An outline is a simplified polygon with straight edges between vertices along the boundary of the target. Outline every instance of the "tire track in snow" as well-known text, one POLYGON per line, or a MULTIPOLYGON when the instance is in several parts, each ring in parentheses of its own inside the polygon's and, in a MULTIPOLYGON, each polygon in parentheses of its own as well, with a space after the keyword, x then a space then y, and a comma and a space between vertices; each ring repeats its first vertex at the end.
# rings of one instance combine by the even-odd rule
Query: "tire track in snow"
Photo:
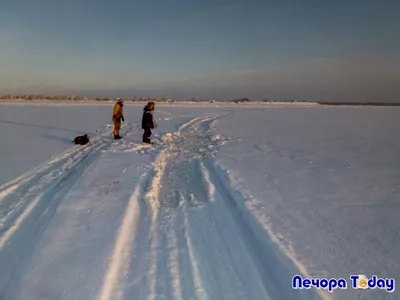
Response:
MULTIPOLYGON (((199 300, 203 300, 210 299, 208 295, 207 291, 204 286, 203 282, 199 268, 199 264, 196 258, 192 240, 188 230, 189 226, 189 220, 186 203, 183 206, 185 233, 186 248, 187 247, 191 265, 192 267, 192 279, 194 284, 196 299, 199 300)), ((185 201, 182 194, 181 196, 183 202, 185 201)))
MULTIPOLYGON (((262 299, 269 300, 269 296, 262 292, 264 289, 257 284, 258 276, 254 276, 254 271, 249 267, 243 270, 243 264, 249 266, 251 265, 246 252, 241 249, 240 240, 232 224, 232 218, 226 210, 221 210, 219 201, 215 198, 200 210, 196 211, 184 209, 184 213, 186 217, 186 229, 190 234, 193 246, 192 247, 195 256, 199 266, 199 276, 202 280, 204 288, 207 292, 207 296, 203 294, 203 299, 217 299, 221 298, 232 299, 262 299), (255 298, 255 294, 247 295, 249 291, 243 281, 243 273, 247 277, 252 279, 251 288, 258 292, 255 298)), ((202 162, 199 161, 195 164, 199 164, 197 178, 203 178, 204 182, 202 182, 203 188, 209 191, 215 189, 211 181, 206 182, 208 177, 204 167, 202 167, 202 162)), ((202 195, 196 194, 197 198, 202 195)))
POLYGON ((13 180, 0 186, 0 202, 6 197, 14 193, 16 190, 21 188, 23 184, 31 185, 31 183, 39 179, 46 174, 52 170, 56 169, 60 166, 64 164, 66 160, 82 152, 87 151, 98 146, 103 140, 105 138, 113 132, 110 129, 109 131, 94 137, 88 145, 83 148, 78 145, 71 148, 63 152, 52 158, 48 161, 36 167, 13 180))
MULTIPOLYGON (((168 167, 178 159, 181 175, 186 166, 180 163, 180 158, 176 156, 178 149, 174 149, 176 133, 164 136, 166 147, 160 151, 153 163, 152 173, 147 180, 148 187, 143 187, 141 192, 145 205, 141 211, 148 207, 150 214, 150 219, 148 224, 144 212, 137 215, 136 226, 126 225, 120 230, 120 234, 114 247, 113 258, 105 275, 104 283, 99 295, 100 300, 118 299, 127 298, 123 293, 125 286, 135 294, 137 299, 146 300, 164 299, 179 300, 194 299, 201 300, 210 299, 204 286, 199 269, 199 264, 196 260, 191 237, 185 228, 178 229, 179 220, 184 223, 184 218, 182 214, 174 216, 170 215, 164 199, 160 193, 169 187, 165 179, 174 173, 168 167), (133 285, 128 287, 129 283, 123 278, 124 268, 131 265, 129 278, 135 278, 133 285), (133 267, 128 257, 122 257, 130 252, 130 257, 136 257, 133 267), (129 240, 131 244, 128 249, 128 240, 122 237, 130 234, 134 235, 129 240), (150 244, 139 247, 138 243, 142 243, 146 239, 150 244), (141 288, 137 286, 141 281, 145 286, 141 288), (141 248, 145 253, 134 253, 141 248), (135 273, 135 268, 141 275, 135 273), (141 290, 148 290, 147 294, 141 290), (147 223, 150 229, 145 228, 147 223)), ((216 117, 204 117, 194 119, 182 125, 178 130, 182 135, 187 131, 198 130, 202 123, 216 119, 216 117)), ((201 173, 199 165, 195 159, 194 170, 196 176, 201 173)), ((187 167, 192 166, 191 162, 187 167)), ((122 223, 127 224, 128 220, 122 223)))
MULTIPOLYGON (((163 234, 159 228, 161 220, 160 215, 162 213, 163 203, 160 202, 160 192, 163 187, 162 184, 166 174, 167 165, 174 159, 174 150, 174 138, 186 130, 200 123, 210 120, 213 120, 217 117, 199 117, 191 120, 180 126, 177 133, 164 135, 164 141, 167 147, 160 152, 153 164, 154 170, 154 175, 151 182, 149 190, 145 197, 150 206, 152 214, 150 233, 150 262, 148 283, 149 293, 147 300, 155 300, 160 292, 160 283, 157 282, 160 272, 158 265, 167 259, 163 255, 159 248, 164 244, 174 244, 174 237, 175 233, 163 234), (165 243, 161 242, 165 239, 165 243)), ((169 260, 174 268, 169 270, 173 283, 172 291, 171 293, 175 299, 181 299, 182 292, 183 288, 180 284, 177 275, 179 272, 178 262, 176 259, 177 252, 173 252, 169 254, 169 260)), ((190 261, 193 263, 193 252, 189 250, 190 261)), ((199 290, 204 290, 200 284, 199 290)), ((169 288, 164 286, 164 290, 169 288)), ((185 236, 186 241, 189 237, 185 236)))
POLYGON ((205 166, 203 162, 200 162, 200 166, 202 174, 202 177, 206 186, 206 190, 207 190, 209 201, 212 202, 215 200, 215 186, 212 184, 208 170, 205 166))
MULTIPOLYGON (((21 227, 25 221, 42 201, 49 203, 58 191, 60 185, 69 187, 72 182, 66 185, 65 182, 72 176, 74 176, 76 169, 81 163, 89 157, 93 157, 106 147, 111 144, 111 139, 107 141, 99 136, 97 141, 87 147, 79 147, 78 149, 65 153, 54 159, 49 161, 57 164, 48 163, 48 166, 44 165, 43 170, 39 173, 37 177, 35 175, 31 176, 29 172, 20 182, 16 182, 13 187, 15 193, 7 194, 5 198, 0 199, 5 201, 0 206, 0 211, 3 216, 0 215, 0 244, 0 251, 12 237, 21 227), (20 192, 23 196, 18 199, 20 192)), ((89 167, 93 160, 82 166, 84 168, 89 167)), ((126 128, 125 133, 130 131, 134 128, 126 128)), ((12 187, 7 187, 8 190, 12 187)))
POLYGON ((124 218, 120 228, 119 233, 116 239, 115 245, 108 269, 99 298, 99 300, 116 300, 121 299, 123 295, 123 291, 117 291, 118 283, 123 275, 126 271, 126 269, 129 264, 131 249, 131 240, 135 239, 136 230, 140 215, 139 194, 140 196, 140 185, 137 185, 128 203, 124 218))
MULTIPOLYGON (((192 119, 180 127, 177 133, 167 134, 164 139, 167 145, 158 163, 162 162, 162 176, 155 176, 153 187, 155 198, 159 198, 161 190, 167 196, 172 189, 172 195, 177 192, 180 196, 179 205, 169 203, 168 196, 156 200, 156 205, 152 204, 153 209, 158 208, 157 214, 162 216, 156 222, 158 226, 161 219, 171 218, 168 223, 171 229, 165 235, 166 239, 152 238, 160 243, 155 248, 167 245, 170 264, 168 270, 171 278, 172 294, 171 298, 178 299, 182 296, 189 296, 182 291, 188 290, 188 286, 176 285, 176 274, 182 271, 176 259, 177 253, 170 247, 176 243, 185 243, 187 248, 192 275, 191 280, 194 291, 192 296, 199 300, 224 297, 236 299, 248 299, 260 297, 264 299, 305 299, 313 293, 294 291, 289 290, 286 284, 291 282, 289 266, 270 245, 259 241, 266 236, 259 236, 259 225, 251 223, 243 216, 245 212, 235 208, 232 204, 235 200, 229 190, 231 187, 221 184, 218 175, 211 166, 212 162, 206 158, 200 148, 207 145, 204 141, 208 139, 207 133, 218 116, 192 119), (170 217, 173 210, 180 211, 183 217, 184 229, 184 239, 176 240, 179 231, 176 227, 176 217, 170 217), (206 190, 208 206, 196 205, 200 210, 192 210, 190 205, 204 198, 202 189, 206 190), (167 171, 169 181, 162 179, 167 171), (213 244, 219 249, 206 249, 213 244), (231 238, 234 231, 236 238, 231 238), (220 218, 224 219, 227 223, 223 223, 220 218), (264 258, 270 255, 274 258, 264 258), (206 225, 202 230, 201 224, 206 225), (186 178, 186 182, 180 182, 186 178), (269 297, 272 292, 273 298, 269 297)), ((163 261, 162 254, 153 251, 153 260, 163 261)), ((155 282, 155 276, 163 277, 154 270, 150 273, 155 282)), ((152 230, 161 231, 154 225, 152 230)))
POLYGON ((8 230, 0 237, 0 250, 1 250, 9 239, 13 236, 15 232, 19 229, 23 222, 27 217, 32 212, 35 207, 43 197, 43 194, 40 194, 33 200, 25 210, 19 217, 15 222, 13 226, 8 230))
MULTIPOLYGON (((84 156, 87 152, 92 152, 97 150, 102 146, 110 143, 105 140, 113 132, 110 131, 103 134, 101 134, 93 138, 90 143, 85 146, 75 146, 65 151, 39 166, 32 169, 24 174, 0 187, 0 212, 4 204, 2 202, 6 201, 8 196, 12 196, 16 194, 25 194, 37 186, 37 182, 45 181, 51 175, 58 172, 59 170, 64 168, 70 160, 79 159, 80 154, 84 156)), ((126 133, 132 130, 135 126, 131 127, 125 128, 122 131, 126 133)))
POLYGON ((99 143, 99 141, 96 142, 83 149, 75 147, 69 150, 65 153, 60 155, 39 167, 35 168, 34 170, 27 173, 0 188, 0 202, 5 201, 6 197, 12 195, 18 190, 22 193, 24 188, 27 190, 32 186, 32 182, 39 181, 51 172, 56 170, 61 167, 70 159, 80 154, 90 150, 97 147, 99 143))
POLYGON ((331 295, 319 289, 314 291, 310 290, 295 290, 287 289, 287 283, 291 281, 292 275, 299 272, 306 277, 310 277, 305 267, 299 262, 281 245, 279 241, 271 231, 265 232, 263 228, 257 222, 254 215, 245 207, 245 198, 232 194, 234 189, 225 179, 221 178, 222 170, 218 172, 215 162, 208 160, 204 166, 209 175, 209 184, 214 187, 215 195, 224 205, 234 218, 236 220, 238 232, 240 232, 240 236, 248 249, 248 253, 252 255, 256 267, 267 290, 272 293, 274 299, 313 299, 317 296, 321 299, 328 300, 332 299, 331 295), (257 249, 263 249, 264 253, 257 252, 257 249))
MULTIPOLYGON (((175 253, 179 256, 175 258, 176 262, 176 268, 173 273, 178 273, 176 279, 179 283, 180 287, 179 289, 181 298, 175 296, 175 300, 184 300, 189 299, 193 300, 198 299, 197 295, 206 293, 200 277, 199 268, 192 249, 190 238, 190 236, 188 241, 188 234, 186 226, 186 220, 183 213, 176 213, 175 223, 171 225, 171 234, 173 237, 174 244, 172 246, 180 250, 175 253)), ((181 209, 185 211, 183 194, 177 191, 177 196, 182 204, 181 209)), ((175 293, 179 293, 177 289, 175 293)))
POLYGON ((185 129, 189 127, 197 122, 202 121, 205 119, 207 119, 207 116, 206 118, 204 117, 197 117, 199 118, 195 118, 185 123, 179 127, 178 132, 179 133, 180 133, 185 129))
MULTIPOLYGON (((112 142, 111 137, 109 140, 99 139, 98 143, 94 143, 96 147, 79 147, 79 151, 74 155, 65 160, 65 163, 56 169, 54 165, 41 178, 39 182, 30 179, 31 188, 29 188, 30 192, 25 192, 21 200, 18 194, 12 195, 16 201, 22 201, 24 205, 12 215, 12 220, 8 219, 6 228, 3 227, 3 232, 0 236, 0 264, 2 267, 2 273, 8 275, 0 278, 0 289, 4 296, 9 296, 19 293, 18 284, 16 285, 21 279, 27 263, 31 257, 38 242, 41 238, 57 209, 60 203, 64 200, 66 195, 75 184, 92 165, 101 153, 101 150, 107 148, 112 142), (27 248, 31 250, 26 251, 27 248)), ((131 128, 125 128, 124 133, 133 129, 131 128)), ((23 192, 23 190, 17 190, 23 192)))
POLYGON ((161 185, 161 181, 164 175, 168 157, 167 148, 161 151, 156 160, 153 164, 155 173, 152 181, 150 189, 146 195, 146 199, 151 205, 152 216, 150 232, 150 238, 151 244, 150 248, 151 258, 149 273, 149 280, 148 282, 149 294, 147 299, 150 300, 157 299, 157 291, 156 287, 157 281, 157 265, 158 251, 159 233, 157 229, 157 225, 159 214, 159 209, 160 205, 159 200, 159 196, 161 185))
MULTIPOLYGON (((151 183, 150 189, 146 196, 146 200, 150 204, 152 212, 152 217, 150 233, 151 244, 150 248, 151 258, 149 273, 149 282, 148 280, 149 291, 148 300, 152 300, 156 299, 159 292, 157 288, 157 275, 158 263, 165 258, 160 257, 159 243, 163 236, 158 227, 160 220, 160 209, 162 206, 159 197, 162 186, 162 181, 165 175, 167 165, 172 156, 171 152, 171 148, 173 148, 173 135, 166 135, 165 142, 167 143, 168 147, 160 151, 160 153, 153 164, 155 174, 151 183)), ((195 118, 185 123, 178 129, 178 133, 182 132, 185 129, 198 122, 202 121, 205 118, 195 118)), ((174 290, 172 294, 177 294, 178 292, 174 290)))
MULTIPOLYGON (((29 203, 27 207, 22 207, 24 208, 21 213, 15 216, 15 220, 11 220, 12 224, 7 224, 5 228, 3 228, 3 234, 0 238, 0 251, 4 246, 21 227, 25 221, 31 214, 41 201, 46 201, 46 198, 52 194, 55 194, 54 190, 71 175, 72 170, 86 158, 93 153, 89 152, 80 159, 76 159, 73 163, 64 165, 64 173, 57 177, 54 177, 49 183, 45 183, 43 188, 37 188, 43 191, 39 195, 35 195, 35 193, 30 193, 23 196, 21 200, 25 203, 29 203)), ((3 224, 10 221, 2 219, 3 224)), ((5 216, 10 217, 10 213, 5 216)), ((13 213, 14 209, 10 212, 13 213)), ((49 198, 48 201, 52 201, 49 198)))
MULTIPOLYGON (((238 210, 234 210, 228 205, 229 199, 232 204, 234 200, 237 207, 241 206, 235 201, 244 202, 244 198, 236 200, 231 191, 234 188, 228 184, 221 184, 222 181, 215 170, 215 162, 211 163, 211 159, 207 159, 205 164, 200 160, 200 164, 202 175, 208 195, 212 202, 218 199, 223 202, 232 216, 235 216, 235 220, 241 220, 235 225, 248 233, 252 230, 251 224, 247 223, 245 218, 241 217, 241 215, 248 213, 245 208, 242 211, 238 210)), ((257 243, 249 240, 248 236, 244 236, 243 238, 249 248, 248 252, 252 254, 255 260, 259 262, 265 262, 264 255, 260 258, 258 253, 254 253, 254 249, 257 249, 257 243)), ((292 261, 296 268, 305 276, 309 277, 306 268, 293 257, 289 255, 285 249, 279 248, 281 254, 288 256, 288 259, 292 261)), ((210 119, 211 122, 197 123, 197 129, 207 131, 211 128, 216 119, 210 119)), ((318 289, 317 293, 319 297, 326 300, 331 299, 329 295, 318 289)), ((298 294, 291 294, 294 298, 292 299, 302 299, 298 294)), ((259 224, 252 223, 254 228, 261 229, 259 224)), ((272 246, 263 244, 264 248, 268 251, 272 246)), ((271 290, 271 284, 265 284, 267 290, 271 290)), ((306 298, 312 293, 306 292, 302 295, 306 298)), ((266 273, 264 272, 260 272, 260 278, 265 277, 266 273)), ((279 242, 274 239, 272 234, 271 239, 280 246, 279 242)), ((279 298, 282 294, 279 291, 275 296, 279 298)), ((285 290, 286 288, 284 283, 281 290, 285 290)), ((283 293, 283 297, 285 300, 287 296, 283 293)), ((286 278, 290 281, 292 278, 286 278)), ((267 232, 271 235, 270 231, 267 232)), ((270 273, 267 274, 271 277, 270 273)))
POLYGON ((157 273, 158 251, 158 247, 159 233, 157 229, 155 228, 157 227, 158 213, 156 213, 153 217, 150 232, 151 230, 150 237, 151 242, 150 251, 151 258, 150 263, 150 268, 148 274, 149 276, 148 283, 149 294, 147 298, 149 300, 153 300, 157 299, 157 273))
MULTIPOLYGON (((246 299, 243 285, 239 276, 240 272, 235 271, 234 259, 230 255, 229 246, 237 247, 235 244, 226 245, 222 236, 219 234, 218 229, 215 225, 218 218, 226 219, 226 215, 215 215, 214 209, 208 209, 213 205, 209 200, 211 194, 206 192, 212 190, 212 183, 208 185, 204 182, 207 175, 202 174, 203 170, 201 160, 197 159, 193 159, 188 162, 179 162, 177 166, 172 162, 170 183, 167 188, 175 190, 177 195, 180 199, 180 205, 175 207, 163 201, 165 211, 166 219, 173 217, 175 213, 181 216, 184 229, 183 237, 179 242, 182 248, 187 249, 191 274, 189 284, 188 274, 184 278, 185 286, 184 287, 186 299, 193 297, 198 300, 227 298, 225 299, 246 299), (191 288, 193 292, 189 292, 191 288), (184 175, 191 175, 187 177, 184 175)), ((179 232, 179 228, 175 224, 171 224, 171 228, 175 227, 175 231, 179 232)), ((188 271, 188 266, 183 267, 188 271)))
POLYGON ((28 199, 30 204, 26 211, 26 207, 17 217, 18 222, 7 229, 1 237, 0 265, 4 268, 3 273, 8 275, 0 279, 0 290, 6 295, 13 295, 17 292, 15 283, 19 282, 26 263, 32 255, 33 251, 26 251, 27 248, 33 249, 45 230, 60 203, 71 188, 96 159, 99 152, 93 153, 89 153, 80 160, 77 160, 66 169, 66 173, 45 185, 41 193, 29 195, 28 199), (34 198, 33 202, 31 198, 34 198))
POLYGON ((182 292, 182 287, 180 275, 180 271, 179 252, 179 244, 177 239, 177 235, 175 231, 176 226, 178 225, 177 221, 179 216, 173 216, 171 221, 172 225, 168 230, 166 234, 167 244, 167 248, 169 249, 168 266, 172 283, 173 296, 175 300, 184 300, 182 292))

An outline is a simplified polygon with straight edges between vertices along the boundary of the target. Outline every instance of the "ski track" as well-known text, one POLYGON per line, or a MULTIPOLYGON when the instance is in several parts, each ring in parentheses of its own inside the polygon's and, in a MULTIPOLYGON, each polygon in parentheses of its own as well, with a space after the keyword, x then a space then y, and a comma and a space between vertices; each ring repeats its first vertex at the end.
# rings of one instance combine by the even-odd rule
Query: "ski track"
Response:
MULTIPOLYGON (((292 276, 300 272, 296 263, 287 258, 267 231, 258 224, 254 215, 245 208, 244 199, 232 191, 232 187, 212 157, 227 140, 212 133, 213 123, 225 115, 216 114, 192 119, 180 126, 177 132, 162 135, 160 144, 148 149, 135 145, 124 152, 135 151, 155 155, 151 170, 145 172, 135 184, 110 250, 101 285, 89 299, 112 300, 136 299, 141 300, 187 300, 230 299, 234 300, 303 299, 316 299, 317 295, 309 291, 293 291, 290 287, 292 276)), ((0 283, 0 297, 14 292, 16 288, 8 288, 20 279, 24 262, 29 260, 29 254, 19 260, 22 251, 19 246, 33 246, 49 222, 57 207, 72 186, 102 153, 109 150, 111 141, 104 139, 105 134, 95 137, 88 147, 74 147, 13 181, 0 187, 0 264, 11 259, 12 263, 7 264, 10 274, 9 279, 0 283)), ((133 128, 122 129, 124 135, 133 128)), ((319 298, 330 299, 320 292, 319 298)))

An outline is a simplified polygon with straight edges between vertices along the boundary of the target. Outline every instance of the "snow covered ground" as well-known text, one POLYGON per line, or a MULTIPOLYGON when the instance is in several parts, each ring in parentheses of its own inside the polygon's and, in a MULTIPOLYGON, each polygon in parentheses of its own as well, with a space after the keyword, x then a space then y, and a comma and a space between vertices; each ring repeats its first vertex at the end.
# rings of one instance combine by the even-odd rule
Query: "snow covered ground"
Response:
POLYGON ((213 299, 399 299, 399 291, 338 289, 331 294, 320 289, 292 290, 293 275, 345 278, 350 286, 351 273, 397 279, 400 274, 400 221, 399 184, 400 180, 399 108, 298 106, 291 107, 203 105, 197 108, 175 104, 158 106, 156 116, 158 127, 154 132, 155 145, 151 147, 141 145, 140 120, 143 107, 129 104, 125 107, 126 123, 123 127, 123 141, 111 140, 111 105, 81 104, 71 105, 42 103, 25 106, 5 104, 0 105, 0 261, 0 300, 61 299, 163 299, 168 300, 213 299), (72 138, 83 133, 91 135, 91 144, 83 147, 71 145, 72 138))

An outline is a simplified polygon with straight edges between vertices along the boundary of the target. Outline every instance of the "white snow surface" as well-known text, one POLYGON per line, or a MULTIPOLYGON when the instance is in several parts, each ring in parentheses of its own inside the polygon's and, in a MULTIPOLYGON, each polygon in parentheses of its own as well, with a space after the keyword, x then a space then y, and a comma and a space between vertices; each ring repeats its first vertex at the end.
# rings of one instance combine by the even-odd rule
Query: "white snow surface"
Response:
POLYGON ((351 273, 397 279, 400 274, 400 209, 399 108, 299 106, 287 107, 218 106, 214 104, 192 107, 177 104, 157 106, 155 114, 157 125, 152 137, 155 145, 142 145, 140 123, 143 105, 126 105, 121 141, 112 140, 111 105, 80 104, 72 105, 41 103, 26 105, 0 104, 0 239, 0 300, 112 299, 163 300, 243 299, 256 300, 281 299, 400 299, 398 289, 393 294, 382 290, 335 290, 332 294, 319 289, 292 290, 293 275, 349 279, 351 273), (92 142, 85 146, 72 145, 73 137, 89 133, 92 142))

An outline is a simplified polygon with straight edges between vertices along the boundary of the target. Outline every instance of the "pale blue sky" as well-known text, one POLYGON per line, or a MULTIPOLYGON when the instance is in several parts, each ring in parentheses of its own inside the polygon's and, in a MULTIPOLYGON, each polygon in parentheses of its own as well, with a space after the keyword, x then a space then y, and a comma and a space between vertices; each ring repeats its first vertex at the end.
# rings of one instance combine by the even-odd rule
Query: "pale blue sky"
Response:
POLYGON ((93 96, 162 96, 182 98, 203 97, 219 99, 246 97, 279 99, 340 100, 400 100, 400 1, 380 0, 315 1, 209 0, 198 1, 182 0, 35 0, 1 0, 0 8, 0 92, 71 93, 93 96))

